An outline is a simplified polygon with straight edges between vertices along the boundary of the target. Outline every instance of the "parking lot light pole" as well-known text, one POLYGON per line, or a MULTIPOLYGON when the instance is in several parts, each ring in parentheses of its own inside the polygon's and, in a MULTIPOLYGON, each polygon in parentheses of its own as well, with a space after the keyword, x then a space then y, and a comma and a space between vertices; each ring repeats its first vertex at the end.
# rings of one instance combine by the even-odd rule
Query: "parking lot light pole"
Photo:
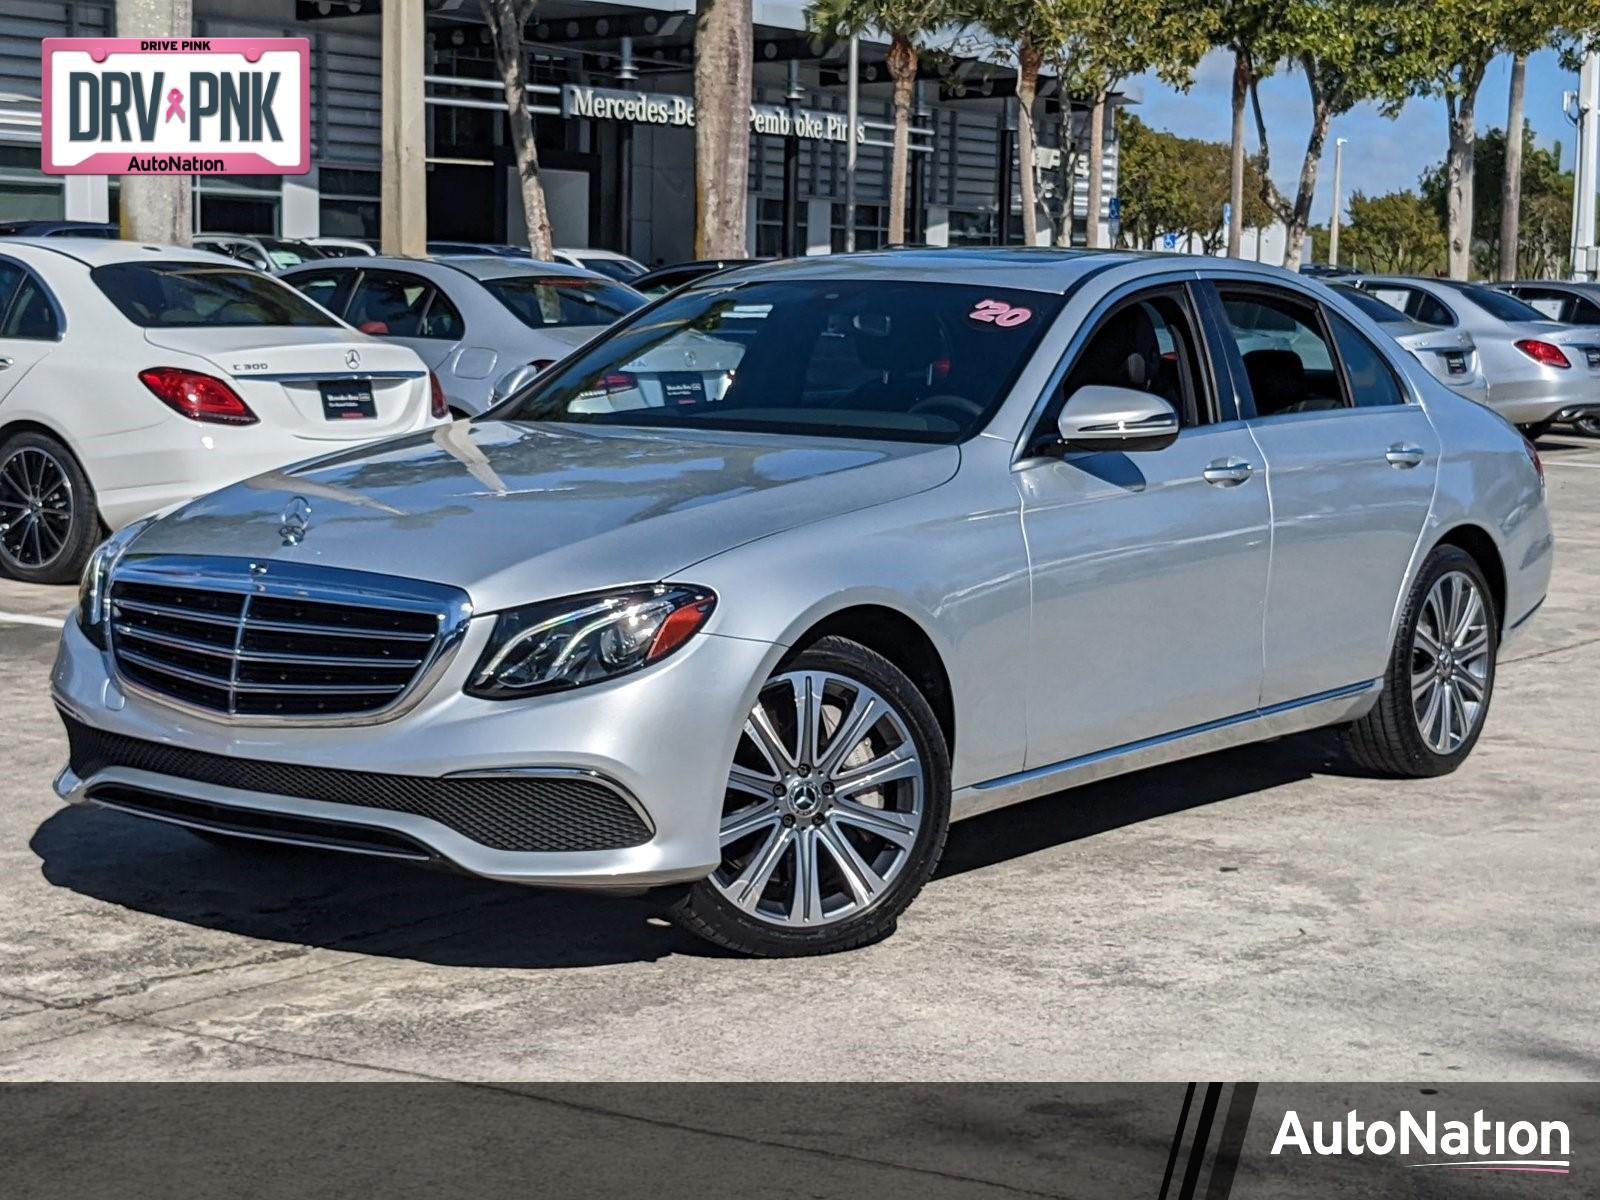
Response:
POLYGON ((859 40, 853 35, 849 41, 847 77, 847 148, 846 153, 845 252, 853 252, 855 248, 857 165, 858 154, 857 135, 859 111, 859 40))
POLYGON ((1333 176, 1333 204, 1330 218, 1328 256, 1328 265, 1336 267, 1338 263, 1338 248, 1342 199, 1342 150, 1348 139, 1340 137, 1335 139, 1335 154, 1333 176))

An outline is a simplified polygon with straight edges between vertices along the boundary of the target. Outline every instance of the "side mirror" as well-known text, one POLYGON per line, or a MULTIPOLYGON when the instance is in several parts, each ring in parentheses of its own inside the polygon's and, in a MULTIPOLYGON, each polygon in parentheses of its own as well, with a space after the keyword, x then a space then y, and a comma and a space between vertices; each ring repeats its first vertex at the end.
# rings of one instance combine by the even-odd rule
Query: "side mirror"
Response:
POLYGON ((1181 422, 1171 405, 1158 396, 1128 388, 1104 385, 1087 385, 1074 392, 1068 399, 1058 419, 1058 433, 1068 449, 1133 452, 1159 450, 1172 444, 1178 436, 1181 422))

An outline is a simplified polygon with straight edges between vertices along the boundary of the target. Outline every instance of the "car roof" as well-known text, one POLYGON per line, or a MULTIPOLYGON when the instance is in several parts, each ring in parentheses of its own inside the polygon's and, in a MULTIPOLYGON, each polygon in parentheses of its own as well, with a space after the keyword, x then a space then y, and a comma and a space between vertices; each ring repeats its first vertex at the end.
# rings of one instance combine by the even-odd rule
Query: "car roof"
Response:
POLYGON ((1502 289, 1512 287, 1535 287, 1548 288, 1590 296, 1600 293, 1600 281, 1574 280, 1518 279, 1498 282, 1492 286, 1502 289))
POLYGON ((1065 292, 1100 271, 1143 261, 1156 271, 1214 271, 1222 267, 1232 274, 1258 275, 1264 281, 1307 284, 1306 278, 1280 267, 1239 259, 1133 250, 1098 250, 1016 246, 897 249, 783 259, 734 268, 691 282, 688 287, 711 287, 754 280, 868 278, 969 284, 1047 292, 1065 292))
POLYGON ((617 282, 591 272, 565 264, 522 258, 511 259, 492 255, 423 258, 399 256, 374 255, 303 263, 289 269, 285 274, 299 274, 318 269, 390 269, 414 272, 435 280, 449 278, 452 274, 463 274, 478 280, 484 280, 531 275, 617 282))
POLYGON ((38 237, 34 238, 6 238, 3 243, 6 247, 23 246, 59 255, 82 263, 92 268, 121 262, 188 261, 239 266, 234 260, 204 250, 115 239, 38 237))
POLYGON ((600 259, 623 261, 638 261, 631 256, 622 252, 602 248, 582 247, 554 247, 553 252, 570 254, 574 256, 583 256, 600 259))

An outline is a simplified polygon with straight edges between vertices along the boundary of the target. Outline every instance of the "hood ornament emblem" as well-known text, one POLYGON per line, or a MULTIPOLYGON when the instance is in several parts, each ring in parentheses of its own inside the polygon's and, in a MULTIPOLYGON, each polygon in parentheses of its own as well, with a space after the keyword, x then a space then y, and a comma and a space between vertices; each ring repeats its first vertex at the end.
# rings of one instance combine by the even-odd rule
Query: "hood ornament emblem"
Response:
POLYGON ((294 496, 284 507, 280 515, 279 533, 283 547, 292 547, 300 544, 309 528, 311 513, 311 505, 303 496, 294 496))
POLYGON ((345 363, 348 369, 354 370, 360 366, 361 358, 359 351, 350 348, 345 355, 345 363))

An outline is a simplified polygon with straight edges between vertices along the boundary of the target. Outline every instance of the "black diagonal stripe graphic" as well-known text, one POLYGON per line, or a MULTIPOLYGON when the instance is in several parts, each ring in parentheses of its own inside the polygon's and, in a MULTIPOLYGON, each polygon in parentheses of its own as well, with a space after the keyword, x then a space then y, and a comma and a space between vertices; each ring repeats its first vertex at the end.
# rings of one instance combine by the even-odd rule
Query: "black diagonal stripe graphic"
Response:
POLYGON ((1205 1161, 1210 1134, 1222 1090, 1221 1083, 1210 1083, 1207 1087, 1200 1111, 1178 1200, 1195 1200, 1198 1181, 1205 1161))
POLYGON ((1170 1149, 1159 1193, 1158 1200, 1167 1200, 1172 1179, 1174 1174, 1195 1092, 1196 1085, 1192 1082, 1187 1085, 1170 1149))
POLYGON ((1258 1087, 1257 1083, 1236 1083, 1233 1087, 1206 1193, 1206 1200, 1228 1200, 1246 1136, 1258 1087))

